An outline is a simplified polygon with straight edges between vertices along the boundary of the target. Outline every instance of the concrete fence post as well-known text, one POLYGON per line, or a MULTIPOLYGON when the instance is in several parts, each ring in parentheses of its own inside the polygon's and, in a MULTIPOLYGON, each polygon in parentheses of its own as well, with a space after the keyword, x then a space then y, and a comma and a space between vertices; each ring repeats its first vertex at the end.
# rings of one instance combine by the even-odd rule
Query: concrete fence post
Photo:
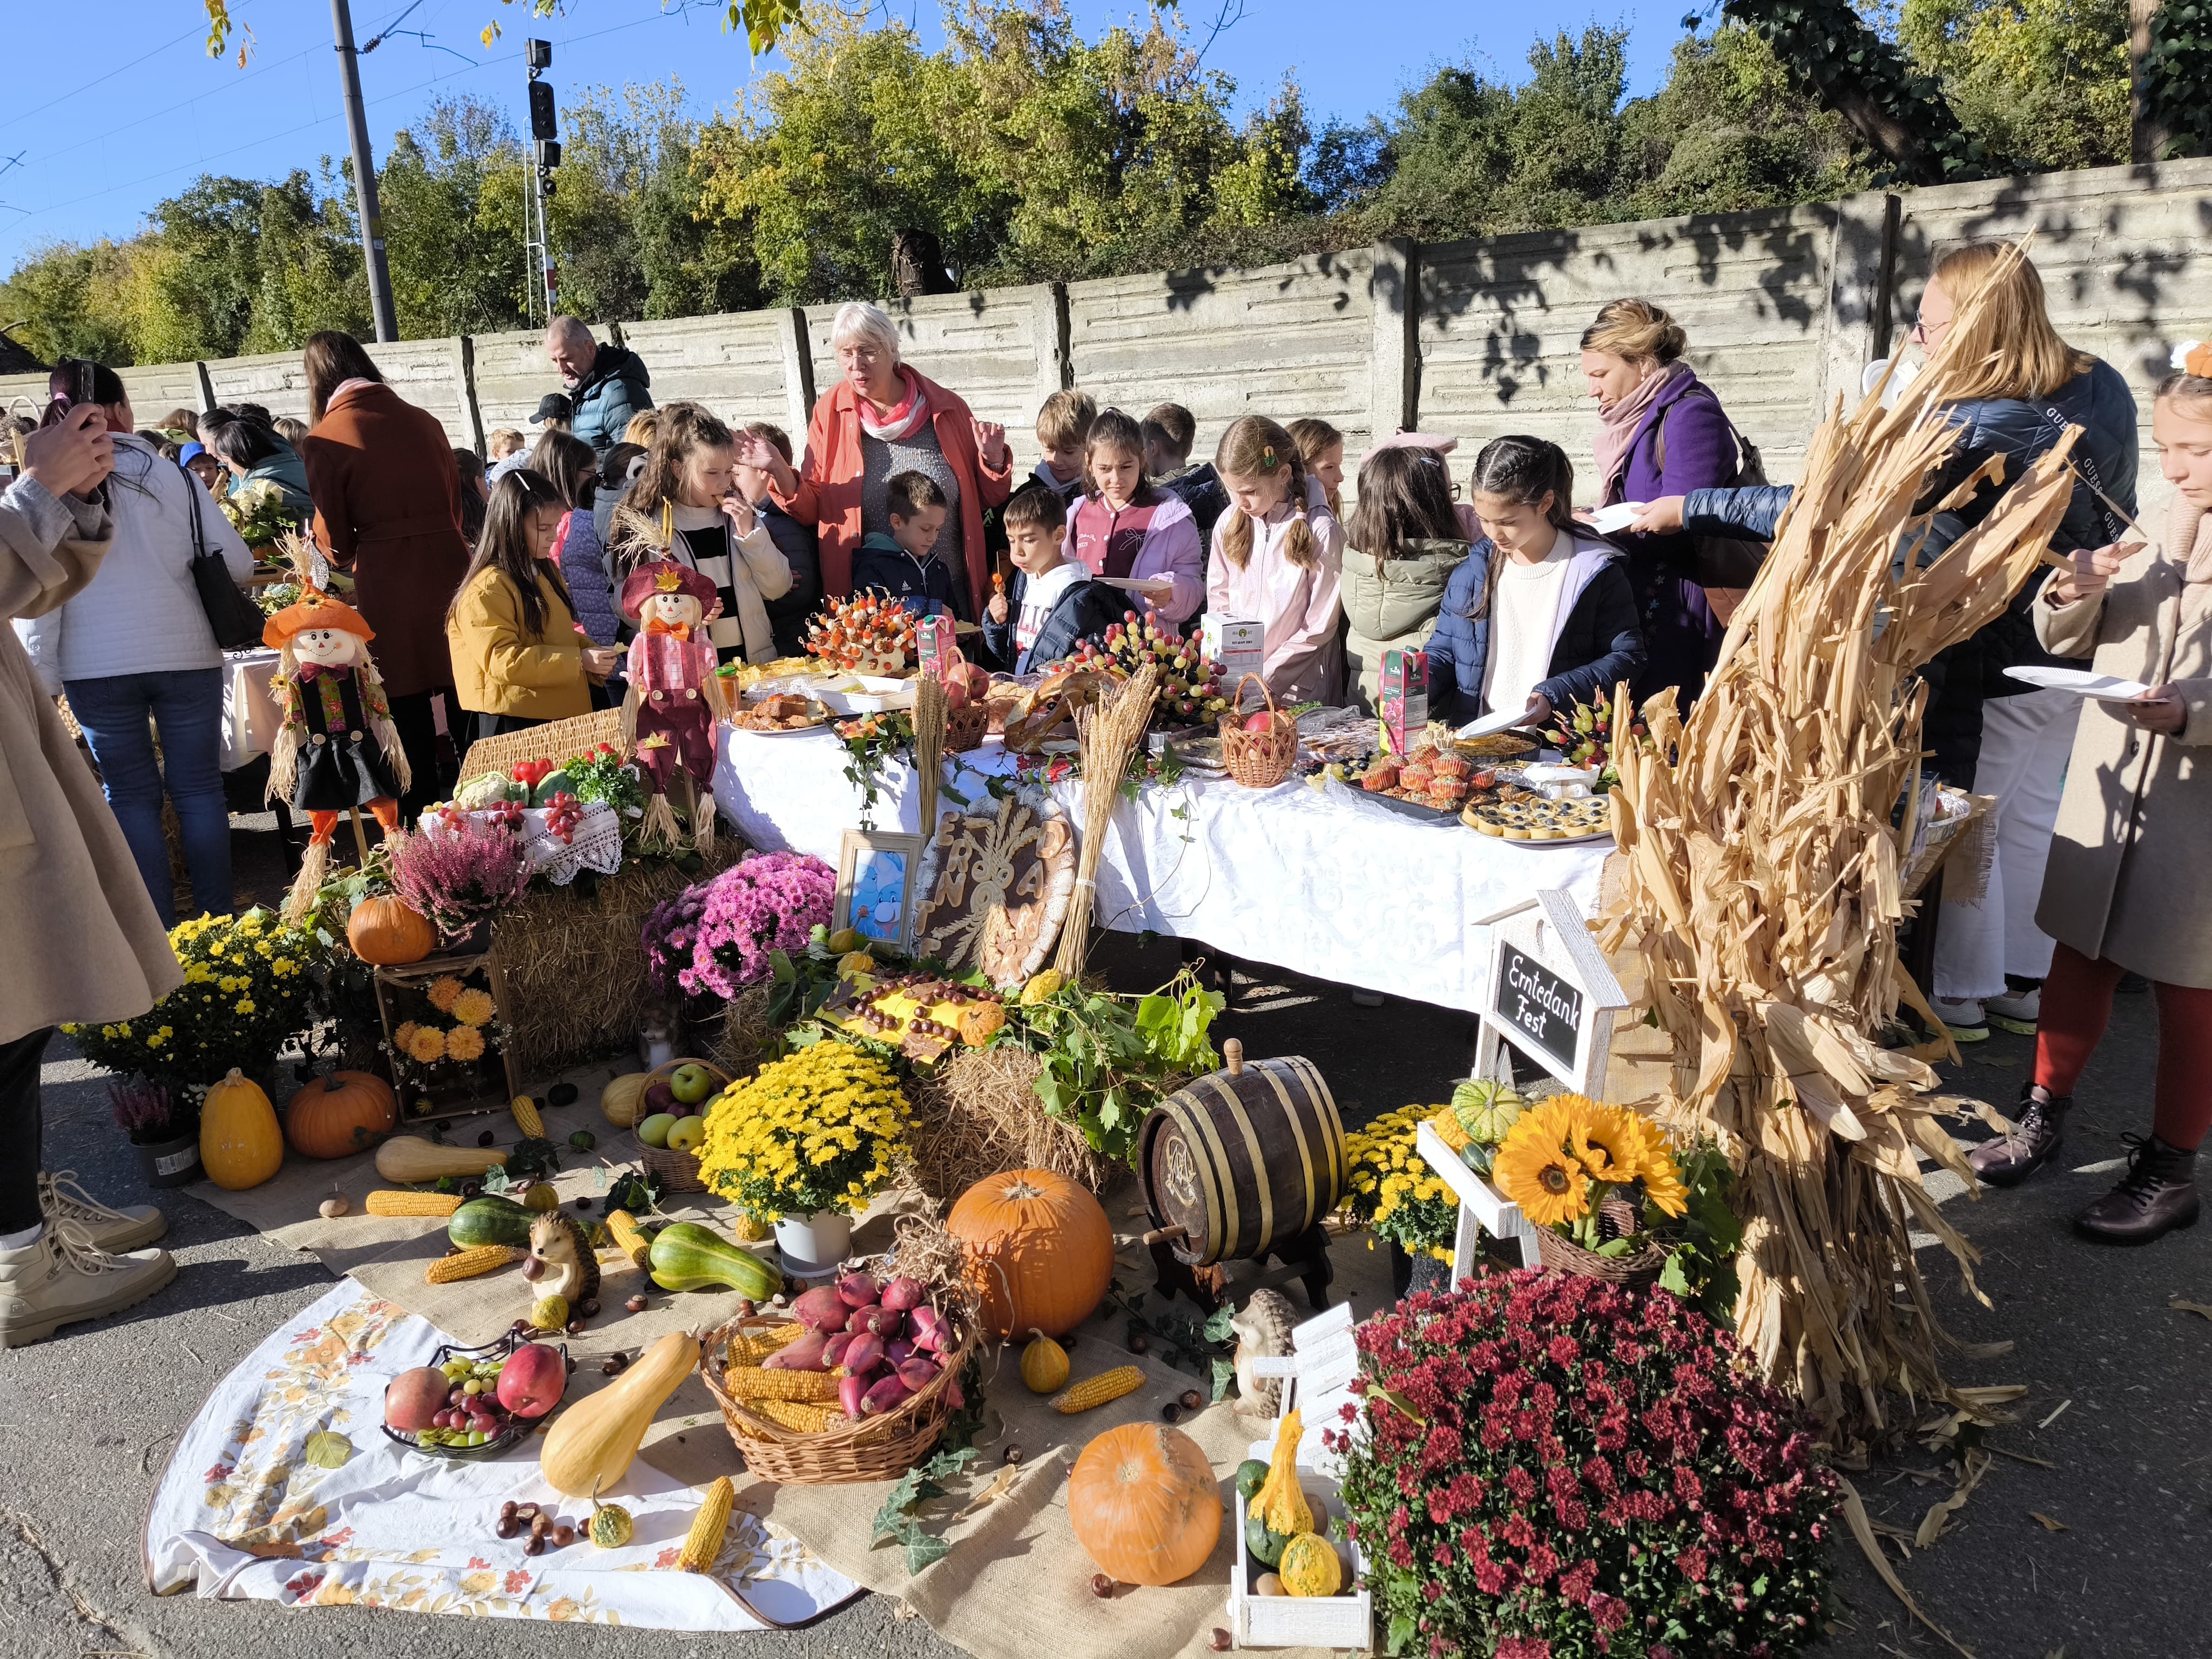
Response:
POLYGON ((1418 337, 1419 262, 1419 245, 1407 239, 1392 237, 1372 245, 1370 288, 1373 307, 1373 333, 1370 380, 1370 432, 1376 443, 1401 430, 1419 428, 1420 365, 1418 337))
POLYGON ((461 427, 469 434, 471 446, 481 458, 485 454, 485 431, 477 398, 473 337, 463 336, 455 337, 453 348, 453 369, 461 427))
POLYGON ((208 364, 204 361, 196 360, 194 365, 200 390, 200 407, 203 413, 210 412, 217 406, 208 364))
POLYGON ((811 349, 805 310, 799 306, 784 308, 785 325, 778 332, 788 413, 788 424, 795 451, 803 449, 816 394, 811 349))

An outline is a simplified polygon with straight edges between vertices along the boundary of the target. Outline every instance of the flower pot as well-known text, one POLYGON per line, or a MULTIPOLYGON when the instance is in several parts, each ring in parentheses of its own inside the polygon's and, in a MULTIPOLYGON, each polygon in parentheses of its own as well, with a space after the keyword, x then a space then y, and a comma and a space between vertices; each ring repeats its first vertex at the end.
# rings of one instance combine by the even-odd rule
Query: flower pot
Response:
POLYGON ((197 1128, 180 1136, 155 1143, 133 1143, 148 1186, 157 1188, 174 1188, 204 1179, 197 1128))
POLYGON ((797 1278, 823 1277, 834 1273, 850 1249, 851 1218, 842 1212, 825 1212, 806 1216, 785 1216, 775 1224, 775 1239, 787 1271, 797 1278))
POLYGON ((1448 1290, 1450 1286, 1450 1264, 1425 1251, 1418 1255, 1410 1254, 1394 1240, 1390 1245, 1393 1291, 1399 1301, 1418 1291, 1448 1290))

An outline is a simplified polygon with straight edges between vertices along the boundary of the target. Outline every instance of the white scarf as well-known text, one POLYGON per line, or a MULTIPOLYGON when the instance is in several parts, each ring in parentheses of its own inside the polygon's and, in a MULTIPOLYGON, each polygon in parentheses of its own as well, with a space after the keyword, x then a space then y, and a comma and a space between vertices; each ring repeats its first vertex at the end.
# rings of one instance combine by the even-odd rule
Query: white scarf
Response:
POLYGON ((897 369, 906 392, 903 399, 879 421, 875 413, 877 406, 864 394, 855 392, 855 404, 862 430, 866 435, 885 442, 901 441, 911 435, 929 416, 928 401, 914 371, 902 364, 897 369))

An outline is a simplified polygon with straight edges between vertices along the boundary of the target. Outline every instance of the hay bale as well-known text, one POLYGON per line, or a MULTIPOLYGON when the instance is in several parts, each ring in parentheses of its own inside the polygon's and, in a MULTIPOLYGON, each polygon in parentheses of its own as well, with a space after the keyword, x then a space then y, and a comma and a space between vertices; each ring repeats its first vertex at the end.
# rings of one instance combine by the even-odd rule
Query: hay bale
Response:
POLYGON ((725 1007, 720 1035, 706 1057, 733 1079, 743 1079, 758 1069, 770 1056, 777 1032, 767 1016, 771 988, 768 981, 746 988, 725 1007))
POLYGON ((702 855, 704 866, 689 875, 665 860, 633 860, 586 892, 581 883, 563 888, 532 889, 520 902, 501 913, 494 926, 494 951, 505 977, 508 1009, 507 1046, 526 1074, 539 1074, 634 1046, 642 1011, 654 998, 647 979, 641 932, 654 907, 696 881, 706 880, 738 860, 746 849, 735 837, 725 836, 702 855))
POLYGON ((1079 1127, 1048 1115, 1033 1087, 1044 1068, 1041 1056, 1007 1043, 994 1048, 957 1050, 932 1071, 918 1075, 906 1088, 915 1121, 910 1139, 914 1180, 930 1197, 948 1205, 977 1181, 1004 1170, 1023 1168, 1045 1169, 1065 1176, 1095 1193, 1102 1191, 1121 1168, 1090 1147, 1079 1127))

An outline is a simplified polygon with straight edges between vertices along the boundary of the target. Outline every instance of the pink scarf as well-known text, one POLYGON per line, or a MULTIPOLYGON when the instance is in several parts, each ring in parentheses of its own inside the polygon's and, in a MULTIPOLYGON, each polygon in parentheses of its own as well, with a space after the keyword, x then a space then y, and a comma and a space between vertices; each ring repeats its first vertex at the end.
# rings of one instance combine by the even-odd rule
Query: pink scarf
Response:
POLYGON ((928 416, 928 404, 917 375, 902 363, 897 369, 905 387, 905 396, 887 416, 878 420, 874 414, 876 405, 864 394, 856 390, 855 403, 861 428, 868 436, 887 442, 900 441, 910 436, 928 416))
POLYGON ((1646 378, 1630 396, 1601 410, 1601 428, 1594 444, 1594 459, 1601 486, 1601 504, 1613 504, 1616 489, 1622 487, 1633 441, 1643 417, 1664 391, 1693 374, 1687 363, 1676 361, 1646 378))

